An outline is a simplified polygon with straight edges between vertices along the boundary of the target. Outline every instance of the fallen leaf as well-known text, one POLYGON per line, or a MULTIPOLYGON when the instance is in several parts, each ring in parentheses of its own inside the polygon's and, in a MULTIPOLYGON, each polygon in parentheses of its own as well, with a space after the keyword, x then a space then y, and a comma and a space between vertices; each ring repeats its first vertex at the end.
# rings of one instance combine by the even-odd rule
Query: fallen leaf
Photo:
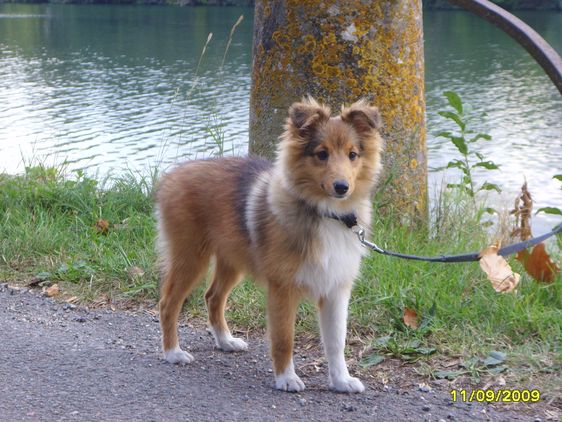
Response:
MULTIPOLYGON (((145 312, 146 312, 153 317, 157 317, 158 315, 158 311, 155 309, 146 309, 145 312)), ((304 347, 306 348, 308 347, 309 349, 312 345, 310 344, 308 344, 304 347)), ((238 331, 240 330, 235 330, 235 332, 238 331)))
POLYGON ((431 392, 432 390, 432 388, 426 383, 419 383, 418 385, 418 389, 423 392, 431 392))
POLYGON ((99 219, 94 226, 94 229, 99 233, 103 234, 107 234, 109 231, 110 224, 109 221, 103 219, 99 219))
POLYGON ((459 365, 461 362, 460 358, 456 358, 446 362, 441 362, 441 365, 446 368, 452 367, 455 366, 459 366, 459 365))
POLYGON ((527 273, 533 277, 536 281, 547 283, 552 283, 557 275, 560 273, 560 269, 556 263, 552 260, 546 251, 544 243, 541 242, 534 247, 530 254, 528 250, 524 250, 517 253, 516 258, 518 260, 522 263, 527 273))
POLYGON ((482 269, 487 275, 495 291, 504 293, 513 291, 516 287, 520 279, 520 275, 513 272, 511 268, 505 259, 497 254, 500 247, 500 242, 498 241, 480 252, 479 264, 482 269))
POLYGON ((418 328, 418 315, 416 311, 410 308, 405 307, 407 308, 404 308, 403 321, 405 325, 411 328, 416 329, 418 328))
POLYGON ((134 267, 129 268, 128 273, 131 278, 140 277, 144 276, 145 272, 144 270, 137 266, 132 266, 134 267))
POLYGON ((101 307, 105 306, 110 303, 110 299, 106 294, 102 294, 101 296, 91 302, 91 307, 101 307))
POLYGON ((58 285, 59 284, 54 284, 44 290, 45 295, 48 297, 52 297, 57 295, 60 293, 60 289, 58 285))

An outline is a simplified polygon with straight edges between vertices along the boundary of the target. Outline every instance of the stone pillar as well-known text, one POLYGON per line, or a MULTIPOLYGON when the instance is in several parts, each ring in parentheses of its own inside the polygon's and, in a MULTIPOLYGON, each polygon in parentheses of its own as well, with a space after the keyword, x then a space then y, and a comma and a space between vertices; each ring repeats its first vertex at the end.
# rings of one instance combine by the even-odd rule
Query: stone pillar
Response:
POLYGON ((422 4, 422 0, 256 0, 255 11, 252 79, 250 107, 250 153, 272 158, 275 154, 275 146, 290 104, 308 94, 329 105, 336 114, 343 103, 349 104, 364 97, 380 108, 383 119, 383 135, 387 141, 384 159, 385 171, 380 184, 383 191, 382 200, 401 212, 406 221, 425 220, 427 213, 427 162, 426 157, 422 4))

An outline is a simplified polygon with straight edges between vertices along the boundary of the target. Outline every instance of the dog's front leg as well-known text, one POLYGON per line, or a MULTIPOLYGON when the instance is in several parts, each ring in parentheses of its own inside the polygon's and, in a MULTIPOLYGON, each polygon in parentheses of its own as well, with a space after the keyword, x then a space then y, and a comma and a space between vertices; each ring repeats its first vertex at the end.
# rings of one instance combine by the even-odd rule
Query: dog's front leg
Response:
POLYGON ((305 390, 305 385, 295 372, 294 368, 293 357, 294 328, 297 309, 300 299, 300 295, 292 288, 274 283, 270 283, 268 290, 268 326, 271 344, 270 345, 275 375, 275 385, 277 389, 292 392, 299 392, 305 390))
POLYGON ((354 393, 364 392, 365 388, 359 379, 350 376, 346 365, 344 353, 346 334, 348 308, 348 304, 351 292, 351 285, 339 289, 335 289, 326 297, 322 298, 319 302, 319 315, 320 327, 325 353, 328 361, 329 373, 329 384, 330 388, 339 392, 354 393))

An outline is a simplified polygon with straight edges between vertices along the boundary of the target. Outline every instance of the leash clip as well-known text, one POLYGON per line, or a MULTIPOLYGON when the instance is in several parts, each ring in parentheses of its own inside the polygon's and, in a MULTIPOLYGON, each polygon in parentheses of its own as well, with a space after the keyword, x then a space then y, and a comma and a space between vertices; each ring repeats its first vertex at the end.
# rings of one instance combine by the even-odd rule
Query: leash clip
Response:
POLYGON ((375 251, 379 253, 385 254, 385 251, 377 245, 366 240, 365 237, 365 229, 358 225, 354 225, 351 229, 353 233, 357 235, 358 239, 362 245, 375 251))
POLYGON ((364 228, 363 228, 358 225, 354 225, 351 229, 353 233, 355 233, 361 243, 364 243, 365 236, 365 232, 364 228))

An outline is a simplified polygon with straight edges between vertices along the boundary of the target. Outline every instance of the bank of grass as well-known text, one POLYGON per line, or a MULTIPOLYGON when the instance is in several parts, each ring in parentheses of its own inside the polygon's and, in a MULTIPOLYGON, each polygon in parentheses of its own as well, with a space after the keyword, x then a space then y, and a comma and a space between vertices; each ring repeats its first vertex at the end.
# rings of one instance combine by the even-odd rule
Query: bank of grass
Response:
MULTIPOLYGON (((509 259, 513 268, 524 275, 516 294, 497 294, 476 263, 454 264, 434 264, 400 260, 372 253, 365 260, 362 274, 355 287, 350 310, 350 332, 364 340, 364 361, 367 366, 389 355, 412 361, 425 362, 418 368, 434 376, 451 378, 463 374, 477 377, 490 373, 515 372, 520 379, 548 372, 555 378, 559 375, 562 314, 562 282, 560 275, 551 285, 538 284, 526 275, 516 260, 509 259), (405 326, 401 318, 406 307, 415 310, 419 316, 420 328, 412 329, 405 326), (485 365, 482 360, 492 351, 506 353, 506 360, 493 365, 485 365), (453 371, 442 370, 438 362, 459 357, 461 364, 453 371)), ((46 285, 57 282, 66 294, 76 296, 85 302, 105 298, 115 302, 126 300, 156 302, 158 295, 158 276, 154 246, 153 190, 156 172, 143 176, 133 174, 97 181, 80 172, 66 173, 64 169, 37 165, 18 176, 0 175, 0 279, 23 285, 33 280, 46 285), (95 227, 100 219, 109 222, 107 233, 95 227)), ((440 206, 440 217, 429 236, 425 230, 414 230, 403 224, 390 212, 375 219, 374 230, 376 241, 382 246, 403 252, 427 255, 459 253, 481 249, 488 241, 488 233, 477 220, 469 202, 458 196, 446 199, 440 206)), ((262 329, 265 325, 264 291, 245 280, 233 293, 230 300, 229 318, 238 329, 262 329)), ((304 303, 299 312, 299 331, 317 331, 313 305, 304 303)), ((201 286, 186 304, 188 316, 206 318, 201 286)))
POLYGON ((85 299, 92 299, 104 294, 110 297, 126 295, 156 295, 157 275, 154 266, 152 195, 154 176, 129 175, 97 181, 77 171, 67 176, 63 168, 44 167, 40 165, 27 169, 23 176, 0 175, 0 274, 7 280, 30 280, 38 276, 47 282, 65 282, 68 288, 85 299), (102 219, 110 223, 107 233, 100 232, 94 225, 102 219), (136 266, 145 270, 144 276, 131 274, 130 269, 136 266))

